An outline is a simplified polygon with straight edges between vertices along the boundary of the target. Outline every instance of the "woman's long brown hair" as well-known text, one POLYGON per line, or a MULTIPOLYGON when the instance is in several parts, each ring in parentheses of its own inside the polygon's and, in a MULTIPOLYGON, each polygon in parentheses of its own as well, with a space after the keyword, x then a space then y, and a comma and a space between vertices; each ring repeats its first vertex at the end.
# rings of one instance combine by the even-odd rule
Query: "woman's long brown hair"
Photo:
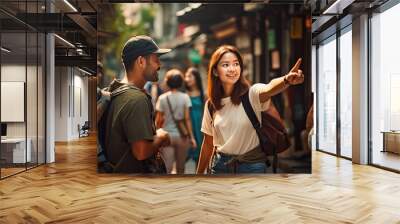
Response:
POLYGON ((237 48, 233 46, 229 45, 222 45, 215 50, 211 57, 208 69, 208 95, 211 103, 214 109, 218 110, 222 109, 223 105, 221 103, 221 99, 225 96, 223 87, 219 77, 217 73, 217 66, 220 60, 224 54, 230 52, 236 55, 239 62, 240 68, 241 69, 240 74, 239 80, 234 84, 234 88, 231 96, 231 100, 234 105, 239 105, 241 101, 240 96, 244 94, 249 88, 249 84, 243 75, 243 60, 237 48))

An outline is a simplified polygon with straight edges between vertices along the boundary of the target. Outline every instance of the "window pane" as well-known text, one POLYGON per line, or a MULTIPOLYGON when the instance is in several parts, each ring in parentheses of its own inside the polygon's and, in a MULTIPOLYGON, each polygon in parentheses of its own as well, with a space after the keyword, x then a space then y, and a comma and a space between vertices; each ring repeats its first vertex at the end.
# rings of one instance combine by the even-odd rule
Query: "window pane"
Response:
POLYGON ((321 150, 333 153, 336 153, 336 41, 335 37, 332 37, 333 40, 319 46, 318 51, 318 121, 318 148, 321 150))
POLYGON ((400 170, 400 137, 400 72, 398 68, 398 52, 400 52, 400 46, 398 42, 400 35, 400 31, 396 28, 400 19, 400 3, 392 8, 380 14, 375 14, 371 20, 372 30, 372 78, 371 82, 372 88, 372 112, 371 110, 372 122, 372 163, 387 167, 394 169, 400 170), (383 132, 388 132, 385 136, 383 132))
POLYGON ((340 104, 341 138, 341 155, 347 157, 352 158, 352 34, 351 30, 342 35, 340 38, 340 70, 341 68, 340 77, 340 104))

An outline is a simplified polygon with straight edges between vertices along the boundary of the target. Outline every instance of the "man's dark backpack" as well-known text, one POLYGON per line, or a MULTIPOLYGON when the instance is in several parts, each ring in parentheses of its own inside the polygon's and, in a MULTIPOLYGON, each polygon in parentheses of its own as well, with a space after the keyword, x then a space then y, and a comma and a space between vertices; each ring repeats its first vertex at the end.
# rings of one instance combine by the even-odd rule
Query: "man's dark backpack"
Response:
MULTIPOLYGON (((130 155, 130 150, 126 151, 116 164, 111 163, 108 158, 106 151, 106 143, 105 145, 107 123, 107 119, 109 112, 110 105, 112 101, 113 97, 111 99, 107 104, 103 114, 97 115, 101 117, 98 123, 98 135, 99 151, 97 155, 98 167, 98 171, 101 173, 112 173, 117 171, 121 164, 128 155, 130 155)), ((166 168, 164 163, 162 159, 159 154, 147 159, 142 161, 142 169, 143 167, 142 173, 166 174, 166 168)), ((130 88, 129 86, 125 86, 119 89, 123 91, 130 88)))
POLYGON ((98 123, 98 127, 97 131, 98 137, 98 143, 99 150, 97 155, 98 167, 99 172, 111 173, 114 172, 117 164, 113 164, 108 161, 105 148, 105 143, 106 127, 109 108, 110 102, 108 102, 104 111, 102 115, 98 114, 97 116, 101 116, 101 117, 98 123))

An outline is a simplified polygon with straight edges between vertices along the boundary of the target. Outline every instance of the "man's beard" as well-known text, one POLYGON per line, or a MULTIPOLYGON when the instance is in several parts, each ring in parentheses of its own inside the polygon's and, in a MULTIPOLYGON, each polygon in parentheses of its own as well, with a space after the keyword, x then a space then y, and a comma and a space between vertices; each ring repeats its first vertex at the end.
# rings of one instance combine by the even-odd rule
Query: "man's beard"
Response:
POLYGON ((153 72, 149 71, 146 69, 144 76, 145 80, 148 81, 154 82, 158 81, 158 72, 156 71, 153 72))

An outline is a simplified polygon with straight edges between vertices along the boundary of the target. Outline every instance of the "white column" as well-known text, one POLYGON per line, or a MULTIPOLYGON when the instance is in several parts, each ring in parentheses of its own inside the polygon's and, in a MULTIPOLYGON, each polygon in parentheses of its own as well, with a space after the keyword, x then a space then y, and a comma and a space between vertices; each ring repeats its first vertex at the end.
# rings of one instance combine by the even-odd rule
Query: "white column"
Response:
POLYGON ((368 164, 368 75, 368 38, 367 40, 368 32, 368 15, 362 15, 354 19, 353 18, 352 31, 352 60, 353 64, 352 69, 353 76, 352 83, 352 93, 353 97, 352 106, 352 145, 353 149, 352 154, 352 159, 354 163, 361 164, 368 164))
POLYGON ((47 105, 46 110, 46 142, 47 146, 46 151, 46 163, 51 163, 55 161, 55 147, 54 143, 55 123, 55 54, 54 50, 55 46, 54 41, 54 34, 47 34, 46 39, 47 50, 46 55, 47 64, 46 85, 47 85, 46 92, 46 97, 47 97, 46 101, 47 105))
MULTIPOLYGON (((54 143, 55 127, 55 45, 54 34, 50 33, 46 35, 46 97, 46 163, 50 163, 55 162, 55 147, 54 143)), ((46 1, 47 12, 54 12, 54 6, 50 1, 46 1)))
POLYGON ((55 80, 55 123, 55 141, 68 141, 72 139, 69 135, 71 122, 71 115, 70 102, 71 98, 70 94, 71 82, 71 67, 56 67, 55 71, 56 75, 55 80))

